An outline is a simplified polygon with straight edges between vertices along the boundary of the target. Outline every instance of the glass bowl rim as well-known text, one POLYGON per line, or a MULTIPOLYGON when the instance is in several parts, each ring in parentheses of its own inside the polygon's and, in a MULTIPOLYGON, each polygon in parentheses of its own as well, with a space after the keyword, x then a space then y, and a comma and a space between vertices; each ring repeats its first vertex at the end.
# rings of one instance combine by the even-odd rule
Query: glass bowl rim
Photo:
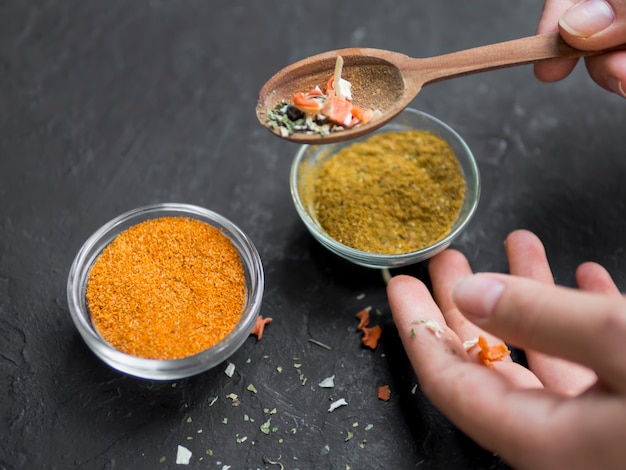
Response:
POLYGON ((463 218, 455 220, 456 227, 440 240, 426 247, 409 252, 394 254, 373 253, 353 248, 343 244, 328 235, 311 216, 305 207, 300 196, 298 180, 300 166, 309 149, 313 149, 321 146, 306 144, 300 146, 293 159, 290 171, 290 190, 296 210, 306 226, 320 243, 330 250, 348 260, 363 266, 375 268, 391 268, 414 263, 427 259, 444 250, 468 225, 476 211, 479 203, 481 186, 480 174, 478 166, 474 156, 466 141, 451 126, 439 119, 427 113, 408 106, 393 120, 370 134, 354 141, 328 145, 345 145, 362 140, 376 133, 397 130, 397 126, 402 126, 401 120, 402 116, 409 115, 421 118, 432 123, 451 135, 463 151, 462 155, 455 155, 460 164, 462 157, 471 170, 465 176, 466 184, 471 191, 473 197, 463 218), (472 188, 469 187, 472 182, 472 188))

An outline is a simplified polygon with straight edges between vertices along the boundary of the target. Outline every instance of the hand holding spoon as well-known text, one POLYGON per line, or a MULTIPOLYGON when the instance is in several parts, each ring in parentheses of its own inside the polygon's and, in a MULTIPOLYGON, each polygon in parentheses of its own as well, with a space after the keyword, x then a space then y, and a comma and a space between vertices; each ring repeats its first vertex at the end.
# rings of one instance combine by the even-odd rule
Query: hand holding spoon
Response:
POLYGON ((416 96, 425 84, 474 73, 553 59, 574 58, 603 54, 612 50, 626 49, 626 44, 604 51, 585 51, 571 47, 555 32, 483 46, 430 58, 411 58, 403 54, 383 50, 366 48, 350 48, 326 52, 304 59, 286 67, 270 78, 260 91, 256 111, 259 122, 278 135, 267 125, 267 112, 283 100, 290 102, 295 93, 302 92, 324 84, 333 73, 338 55, 342 56, 344 61, 342 77, 352 83, 353 102, 362 107, 380 110, 380 116, 366 123, 324 135, 299 133, 281 137, 297 143, 324 144, 350 140, 374 131, 399 114, 416 96))

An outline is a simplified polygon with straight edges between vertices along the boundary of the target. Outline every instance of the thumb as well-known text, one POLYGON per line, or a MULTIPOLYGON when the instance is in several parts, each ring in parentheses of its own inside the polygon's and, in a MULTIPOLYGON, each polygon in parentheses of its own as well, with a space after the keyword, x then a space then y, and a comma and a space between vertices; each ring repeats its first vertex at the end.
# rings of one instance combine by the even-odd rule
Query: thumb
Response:
POLYGON ((570 45, 583 50, 599 50, 617 46, 626 42, 626 0, 584 0, 577 3, 563 13, 559 20, 559 27, 561 35, 570 45))
POLYGON ((626 300, 621 296, 605 295, 549 285, 527 278, 494 274, 476 274, 461 279, 452 293, 454 302, 462 313, 478 326, 500 337, 511 344, 521 348, 530 349, 577 362, 593 369, 604 384, 626 393, 626 363, 623 359, 626 355, 626 300))

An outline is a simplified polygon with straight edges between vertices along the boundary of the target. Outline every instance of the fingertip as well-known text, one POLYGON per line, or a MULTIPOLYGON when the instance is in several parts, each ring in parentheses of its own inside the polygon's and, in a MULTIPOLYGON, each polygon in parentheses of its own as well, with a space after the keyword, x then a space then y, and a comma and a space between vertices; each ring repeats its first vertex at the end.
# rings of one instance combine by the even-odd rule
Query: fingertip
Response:
POLYGON ((545 253, 545 249, 542 241, 536 234, 528 230, 523 229, 519 229, 510 233, 505 240, 505 248, 510 249, 517 250, 525 253, 530 252, 541 254, 545 253))
POLYGON ((430 294, 424 283, 418 279, 407 275, 397 275, 392 278, 387 285, 387 295, 393 316, 401 316, 405 315, 419 307, 424 306, 416 306, 417 303, 425 304, 424 300, 430 298, 430 294))
POLYGON ((471 268, 467 259, 461 252, 454 249, 447 249, 429 260, 428 268, 431 278, 436 277, 441 277, 437 275, 441 273, 443 277, 450 278, 450 273, 455 273, 454 277, 458 277, 458 273, 468 274, 471 273, 471 268))
POLYGON ((417 279, 411 276, 402 274, 396 275, 391 277, 391 278, 387 284, 387 292, 394 292, 398 290, 406 288, 406 284, 411 284, 415 282, 419 282, 417 279))
POLYGON ((494 310, 505 289, 505 284, 502 280, 488 274, 477 274, 464 277, 457 282, 452 292, 452 299, 461 311, 469 318, 475 321, 479 321, 488 318, 494 310))
POLYGON ((580 288, 587 291, 592 292, 602 293, 620 296, 621 294, 619 290, 613 281, 610 274, 604 267, 597 263, 593 262, 585 262, 578 267, 575 274, 577 283, 580 288))

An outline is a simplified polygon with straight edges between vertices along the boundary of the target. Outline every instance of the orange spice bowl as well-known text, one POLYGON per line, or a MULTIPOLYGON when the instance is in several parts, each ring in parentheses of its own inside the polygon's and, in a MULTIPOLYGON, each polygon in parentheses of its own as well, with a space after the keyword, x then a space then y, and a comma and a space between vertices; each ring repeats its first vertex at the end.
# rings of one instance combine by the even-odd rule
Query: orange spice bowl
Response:
MULTIPOLYGON (((113 219, 99 229, 86 241, 77 254, 70 268, 67 284, 68 305, 71 317, 82 338, 93 353, 111 367, 121 372, 144 379, 163 380, 176 380, 201 373, 221 363, 238 350, 249 336, 260 311, 265 282, 262 263, 258 252, 248 236, 229 220, 214 212, 194 205, 174 203, 163 203, 138 208, 127 212, 113 219), (229 312, 228 303, 217 303, 215 316, 203 327, 210 328, 211 322, 220 323, 226 316, 234 318, 232 328, 213 344, 204 349, 189 354, 165 358, 153 357, 130 353, 123 348, 114 346, 111 341, 105 340, 105 329, 97 327, 96 307, 89 302, 88 295, 92 271, 103 254, 119 238, 140 226, 149 226, 153 222, 163 220, 186 220, 193 224, 205 227, 225 242, 233 253, 233 259, 241 262, 240 303, 236 304, 239 311, 229 312)), ((151 310, 147 309, 147 324, 157 325, 164 322, 163 317, 156 314, 150 319, 151 310)), ((173 340, 183 346, 191 341, 190 335, 178 335, 173 340)), ((117 310, 109 322, 120 326, 125 320, 117 310)), ((195 263, 201 263, 204 255, 204 250, 196 250, 200 253, 192 253, 195 263)), ((112 289, 105 286, 103 298, 107 299, 112 289)), ((222 267, 225 263, 216 263, 221 268, 209 268, 226 272, 227 267, 222 267)), ((110 277, 115 281, 119 276, 113 271, 110 277)), ((169 246, 174 242, 167 240, 163 246, 169 246)), ((199 289, 197 283, 189 289, 199 289)), ((163 239, 164 235, 160 234, 156 237, 163 239)), ((108 310, 105 301, 103 309, 108 310)))

